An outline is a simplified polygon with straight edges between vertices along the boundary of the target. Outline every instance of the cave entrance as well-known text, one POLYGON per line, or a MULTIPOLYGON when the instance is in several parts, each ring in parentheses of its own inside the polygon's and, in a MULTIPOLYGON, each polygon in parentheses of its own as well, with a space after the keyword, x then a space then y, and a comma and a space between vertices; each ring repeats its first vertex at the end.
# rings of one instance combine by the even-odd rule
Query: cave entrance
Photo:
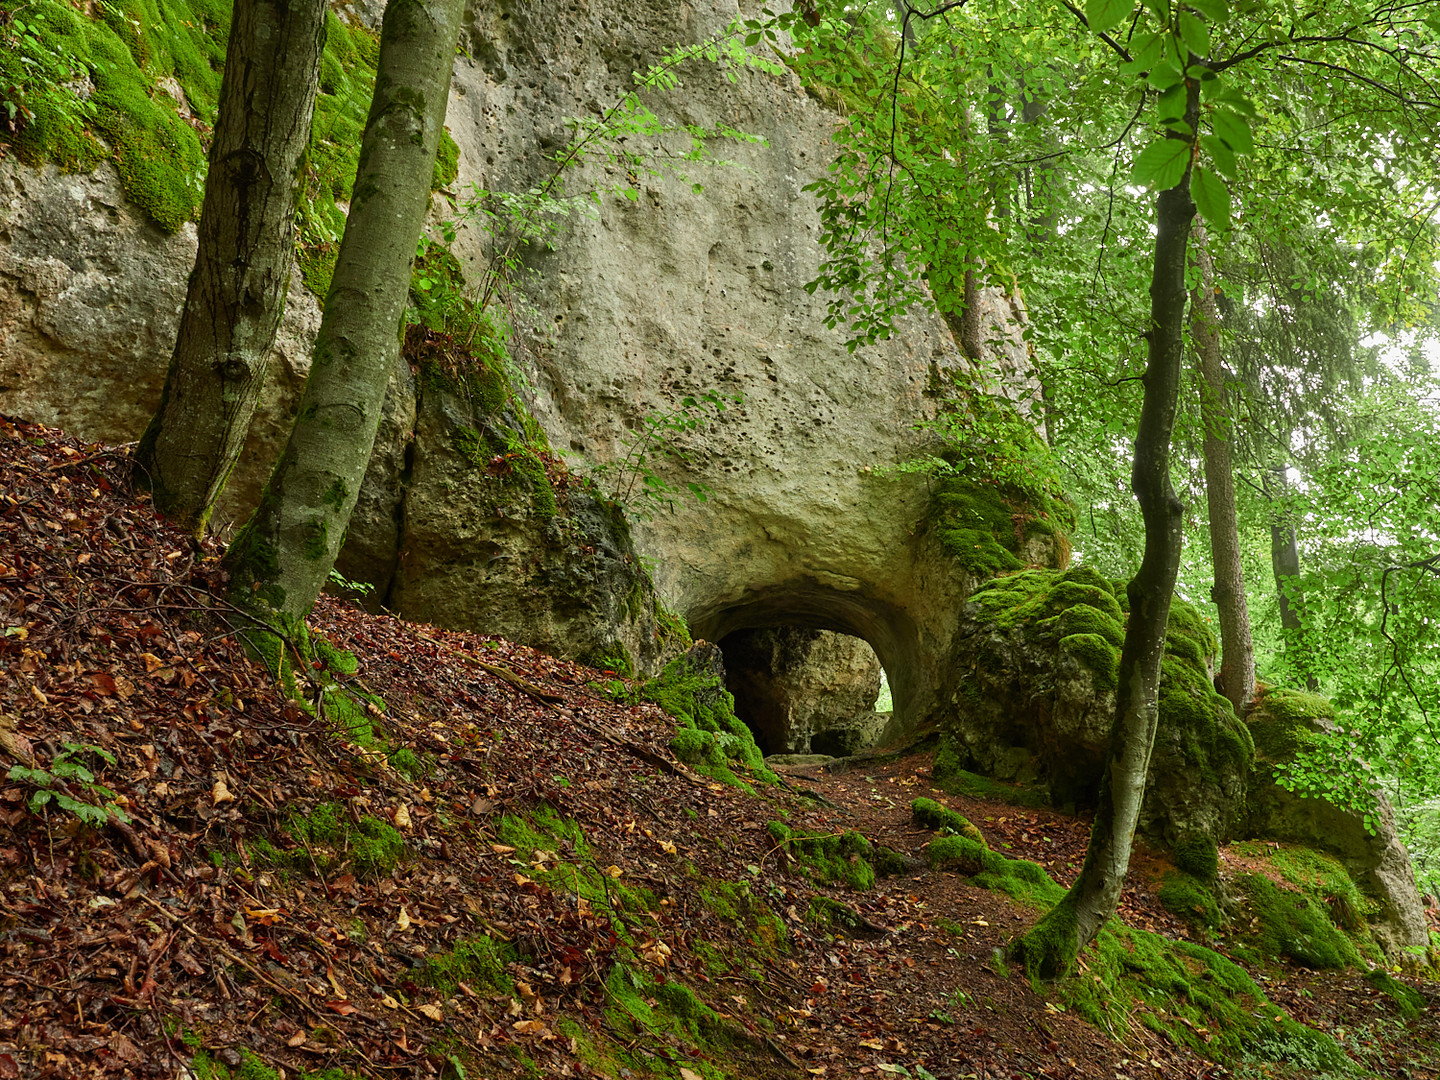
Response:
POLYGON ((792 625, 736 630, 718 642, 724 656, 728 690, 734 695, 736 715, 747 724, 763 754, 821 754, 846 757, 876 742, 891 716, 876 711, 882 688, 888 690, 883 667, 873 648, 864 639, 847 634, 792 625))
POLYGON ((715 643, 722 649, 730 688, 737 700, 737 714, 750 726, 763 753, 821 752, 837 756, 853 752, 857 737, 841 733, 859 723, 832 723, 836 735, 815 740, 825 727, 800 730, 795 723, 794 695, 774 677, 776 670, 812 666, 820 672, 862 667, 869 673, 863 681, 852 675, 838 681, 854 687, 841 696, 848 704, 838 705, 830 683, 821 678, 807 708, 829 699, 832 716, 862 717, 873 727, 859 740, 870 746, 913 730, 935 712, 937 674, 930 660, 939 653, 907 608, 850 580, 843 589, 831 581, 804 575, 764 585, 751 585, 740 592, 692 606, 684 613, 695 637, 715 643), (874 709, 883 685, 893 696, 893 713, 877 722, 874 709))

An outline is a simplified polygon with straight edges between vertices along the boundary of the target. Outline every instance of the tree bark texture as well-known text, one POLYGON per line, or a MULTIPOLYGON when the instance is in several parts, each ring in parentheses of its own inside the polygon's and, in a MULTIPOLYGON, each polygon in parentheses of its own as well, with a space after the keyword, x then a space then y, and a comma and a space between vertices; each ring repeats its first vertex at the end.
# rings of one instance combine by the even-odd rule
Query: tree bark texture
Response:
POLYGON ((1292 662, 1304 672, 1307 689, 1318 692, 1319 684, 1310 668, 1304 640, 1304 596, 1299 587, 1300 561, 1293 519, 1282 507, 1288 493, 1288 482, 1283 465, 1266 468, 1262 475, 1263 490, 1269 505, 1272 571, 1276 589, 1284 643, 1287 650, 1293 650, 1292 662))
POLYGON ((1203 453, 1214 582, 1211 595, 1217 607, 1222 648, 1219 688, 1241 718, 1255 691, 1254 652, 1242 568, 1235 499, 1231 441, 1231 418, 1219 337, 1220 316, 1215 297, 1214 272, 1202 223, 1195 223, 1193 248, 1201 277, 1191 298, 1191 332, 1198 358, 1201 381, 1201 411, 1204 434, 1203 453))
MULTIPOLYGON (((1169 612, 1182 549, 1183 507, 1171 483, 1169 467, 1171 439, 1177 413, 1184 354, 1187 244, 1196 207, 1189 192, 1191 168, 1188 164, 1179 184, 1158 194, 1147 361, 1132 471, 1132 487, 1144 521, 1145 545, 1141 566, 1127 587, 1130 609, 1120 662, 1115 719, 1087 854, 1080 874, 1063 900, 1013 946, 1032 977, 1050 978, 1063 974, 1116 910, 1126 876, 1158 722, 1158 691, 1169 612)), ((1199 82, 1187 81, 1186 123, 1195 131, 1199 112, 1199 82)))
POLYGON ((150 491, 161 514, 200 536, 240 452, 268 367, 269 355, 283 311, 293 263, 295 202, 311 131, 328 8, 324 0, 236 0, 198 235, 199 245, 161 402, 137 448, 135 474, 150 491))
POLYGON ((290 437, 255 512, 227 552, 231 600, 283 634, 303 636, 303 622, 325 582, 343 540, 373 446, 387 384, 398 353, 401 325, 418 238, 429 206, 433 165, 444 119, 464 0, 390 0, 384 15, 375 90, 361 146, 351 206, 306 385, 290 437))

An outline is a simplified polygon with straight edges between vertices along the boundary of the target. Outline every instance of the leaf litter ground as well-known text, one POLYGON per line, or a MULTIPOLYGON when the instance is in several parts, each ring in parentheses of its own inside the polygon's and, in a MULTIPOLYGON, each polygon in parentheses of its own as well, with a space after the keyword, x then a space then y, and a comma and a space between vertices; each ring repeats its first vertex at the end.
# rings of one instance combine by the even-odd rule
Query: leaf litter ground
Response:
MULTIPOLYGON (((0 745, 6 767, 34 770, 0 787, 0 1077, 536 1076, 1073 1078, 1210 1077, 1229 1073, 1138 1023, 1119 1033, 1089 1025, 1006 967, 1000 950, 1037 910, 918 858, 931 834, 911 823, 910 801, 924 794, 966 815, 995 850, 1036 861, 1067 885, 1083 857, 1087 823, 1058 814, 937 792, 924 754, 879 756, 838 773, 802 769, 751 792, 698 775, 669 754, 675 721, 655 707, 607 691, 603 674, 497 639, 409 624, 323 597, 312 620, 317 637, 359 660, 282 686, 246 657, 229 628, 216 551, 158 522, 126 481, 127 456, 24 421, 0 421, 0 745), (856 830, 902 854, 906 870, 864 891, 814 883, 766 828, 774 820, 822 835, 856 830), (61 796, 107 814, 96 827, 62 806, 61 796), (816 897, 833 900, 847 930, 817 916, 816 897)), ((1276 969, 1263 976, 1269 996, 1302 1022, 1343 1034, 1369 1075, 1434 1077, 1434 986, 1418 983, 1428 1007, 1410 1022, 1361 977, 1276 969)), ((1128 923, 1178 938, 1187 931, 1153 900, 1154 860, 1142 853, 1122 911, 1128 923)), ((1252 1075, 1306 1075, 1267 1064, 1252 1075)))

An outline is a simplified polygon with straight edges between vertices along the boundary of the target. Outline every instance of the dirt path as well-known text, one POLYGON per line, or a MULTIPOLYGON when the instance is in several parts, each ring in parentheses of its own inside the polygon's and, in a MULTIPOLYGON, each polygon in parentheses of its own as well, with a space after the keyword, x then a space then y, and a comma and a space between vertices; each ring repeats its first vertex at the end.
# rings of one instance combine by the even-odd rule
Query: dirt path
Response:
POLYGON ((930 756, 917 754, 833 774, 816 767, 786 770, 787 779, 828 799, 834 807, 811 812, 805 825, 836 831, 857 829, 876 842, 914 856, 920 866, 908 875, 880 880, 872 893, 855 896, 855 907, 884 932, 880 935, 839 936, 831 948, 817 950, 805 973, 811 987, 787 1041, 814 1076, 882 1075, 899 1065, 917 1076, 916 1065, 941 1078, 1036 1076, 1061 1078, 1206 1077, 1226 1075, 1225 1071, 1163 1041, 1144 1028, 1130 1035, 1128 1048, 1033 993, 1024 977, 1003 963, 1003 947, 1037 912, 998 892, 972 886, 964 875, 924 868, 922 848, 935 835, 913 824, 909 805, 917 796, 933 798, 972 819, 995 849, 1039 862, 1066 885, 1083 857, 1088 825, 1044 810, 1025 810, 948 795, 929 785, 930 756))

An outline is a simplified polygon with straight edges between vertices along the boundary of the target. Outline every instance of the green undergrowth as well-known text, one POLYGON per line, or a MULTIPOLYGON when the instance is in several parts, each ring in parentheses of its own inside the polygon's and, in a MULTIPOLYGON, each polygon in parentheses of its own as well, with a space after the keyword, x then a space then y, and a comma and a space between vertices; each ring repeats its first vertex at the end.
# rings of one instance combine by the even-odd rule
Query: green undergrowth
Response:
POLYGON ((865 890, 874 886, 876 874, 872 862, 873 846, 863 834, 852 830, 839 833, 821 833, 792 829, 778 821, 771 821, 767 828, 778 849, 797 867, 817 882, 844 885, 857 890, 865 890))
POLYGON ((279 830, 288 846, 280 847, 264 839, 257 839, 250 845, 256 855, 272 865, 298 872, 312 872, 327 876, 349 868, 358 876, 368 878, 386 877, 394 873, 405 854, 405 839, 393 825, 375 816, 353 814, 343 803, 322 802, 303 812, 295 812, 285 818, 279 830))
POLYGON ((1048 794, 1043 791, 986 777, 963 769, 952 736, 947 733, 942 733, 932 767, 932 782, 948 794, 1002 803, 1019 807, 1043 807, 1051 805, 1048 794))
POLYGON ((1227 1064, 1283 1062, 1321 1074, 1350 1072, 1354 1066, 1336 1041, 1329 1035, 1297 1023, 1270 1002, 1246 970, 1215 951, 1194 943, 1169 940, 1153 933, 1111 924, 1115 928, 1102 930, 1085 956, 1085 970, 1058 982, 1053 989, 1060 1002, 1090 1023, 1123 1042, 1138 1023, 1205 1057, 1227 1064))
POLYGON ((250 1050, 242 1049, 238 1051, 239 1064, 231 1067, 216 1059, 207 1051, 199 1050, 190 1064, 195 1080, 284 1080, 289 1077, 299 1080, 357 1080, 360 1074, 350 1072, 337 1068, 330 1068, 317 1071, 303 1070, 297 1073, 289 1070, 284 1072, 270 1065, 250 1050))
POLYGON ((676 758, 715 780, 753 792, 752 785, 736 773, 737 767, 748 773, 748 779, 769 784, 779 779, 764 764, 762 755, 749 728, 734 713, 734 700, 717 672, 692 650, 671 660, 657 677, 646 682, 639 690, 640 699, 656 704, 682 725, 672 738, 669 748, 676 758))

